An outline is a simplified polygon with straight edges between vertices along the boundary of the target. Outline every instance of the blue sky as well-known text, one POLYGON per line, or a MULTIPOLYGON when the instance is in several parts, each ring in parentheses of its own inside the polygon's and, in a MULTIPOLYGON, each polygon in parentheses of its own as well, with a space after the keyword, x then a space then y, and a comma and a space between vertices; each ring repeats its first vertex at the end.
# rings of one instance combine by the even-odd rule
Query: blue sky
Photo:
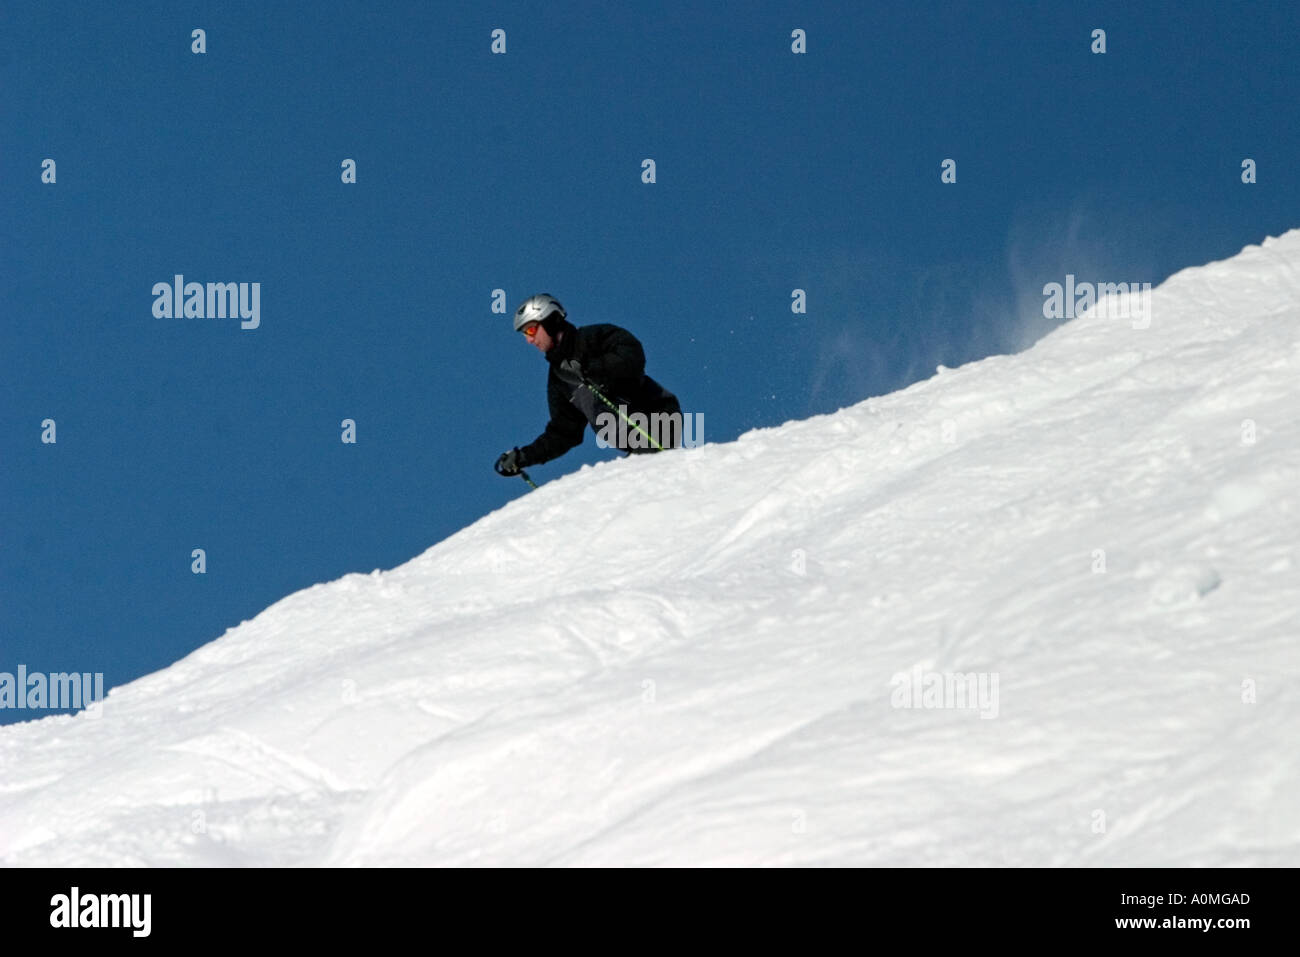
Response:
MULTIPOLYGON (((1054 326, 1041 316, 1042 285, 1065 278, 1152 282, 1300 225, 1297 4, 870 4, 320 3, 184 3, 6 4, 0 31, 0 205, 5 251, 0 300, 0 670, 103 672, 110 687, 165 666, 295 590, 351 572, 394 567, 528 489, 491 471, 500 451, 533 440, 545 424, 545 363, 491 308, 492 289, 505 289, 510 308, 538 290, 559 296, 576 323, 617 322, 642 339, 650 374, 676 392, 712 442, 845 406, 986 355, 1020 349, 1054 326), (189 281, 261 283, 261 323, 154 317, 152 287, 179 272, 189 281), (792 289, 807 290, 808 314, 790 312, 792 289), (206 549, 207 574, 191 574, 191 549, 206 549), (507 54, 490 53, 492 29, 506 30, 507 54), (807 54, 790 52, 792 29, 807 31, 807 54), (957 160, 957 183, 939 182, 943 159, 957 160), (357 421, 357 444, 340 442, 342 419, 357 421), (1258 163, 1258 183, 1240 183, 1245 157, 1258 163), (1107 30, 1107 53, 1089 52, 1096 27, 1107 30), (192 29, 206 30, 207 53, 191 53, 192 29), (57 422, 57 444, 40 442, 43 419, 57 422), (340 182, 343 159, 357 161, 357 183, 340 182), (641 183, 642 159, 656 161, 657 183, 641 183), (57 161, 57 183, 40 182, 44 159, 57 161)), ((530 473, 540 482, 614 456, 588 436, 583 447, 530 473)), ((0 709, 0 723, 33 716, 0 709)))

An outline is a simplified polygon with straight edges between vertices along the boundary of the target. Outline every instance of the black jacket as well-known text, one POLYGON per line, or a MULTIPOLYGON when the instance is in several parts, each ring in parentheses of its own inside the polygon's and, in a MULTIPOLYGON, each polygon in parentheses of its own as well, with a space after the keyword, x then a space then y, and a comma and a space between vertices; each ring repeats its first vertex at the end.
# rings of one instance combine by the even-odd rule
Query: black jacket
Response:
MULTIPOLYGON (((593 384, 616 406, 625 405, 628 413, 665 413, 682 415, 677 397, 644 373, 645 357, 641 344, 630 332, 611 324, 599 324, 577 327, 565 321, 557 329, 563 336, 545 355, 549 365, 547 392, 550 420, 542 434, 530 444, 521 448, 522 464, 540 464, 556 458, 582 442, 586 424, 599 433, 601 415, 616 416, 579 379, 560 370, 565 359, 576 358, 587 381, 593 384)), ((637 447, 637 442, 625 442, 617 446, 630 452, 655 451, 637 447)), ((672 445, 681 444, 679 430, 672 445)), ((670 443, 660 441, 666 449, 670 443)))

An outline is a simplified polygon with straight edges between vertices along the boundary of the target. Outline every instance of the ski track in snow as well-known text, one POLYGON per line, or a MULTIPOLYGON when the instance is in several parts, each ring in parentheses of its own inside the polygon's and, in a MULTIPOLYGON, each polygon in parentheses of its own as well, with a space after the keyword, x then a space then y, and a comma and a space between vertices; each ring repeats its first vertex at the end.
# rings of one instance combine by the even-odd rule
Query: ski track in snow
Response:
POLYGON ((1147 330, 1094 308, 1019 355, 991 357, 835 413, 744 434, 735 442, 584 467, 512 502, 398 568, 314 586, 291 595, 165 670, 113 690, 101 711, 0 728, 0 865, 529 865, 1295 865, 1300 855, 1297 545, 1300 533, 1300 230, 1221 262, 1182 271, 1154 290, 1147 330), (893 676, 996 675, 995 709, 895 707, 893 676))

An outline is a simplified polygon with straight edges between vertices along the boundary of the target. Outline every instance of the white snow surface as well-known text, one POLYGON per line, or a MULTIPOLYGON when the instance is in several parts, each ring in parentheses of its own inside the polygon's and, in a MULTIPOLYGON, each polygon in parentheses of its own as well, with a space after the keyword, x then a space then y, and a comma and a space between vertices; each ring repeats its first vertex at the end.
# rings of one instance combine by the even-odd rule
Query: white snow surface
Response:
POLYGON ((111 691, 99 715, 66 715, 0 728, 0 865, 1300 865, 1300 587, 1300 229, 1216 263, 1179 272, 1152 292, 1150 326, 1107 316, 1104 302, 1018 355, 990 357, 838 412, 743 434, 737 441, 585 467, 518 498, 394 570, 352 575, 294 593, 168 668, 111 691), (968 674, 991 695, 977 701, 932 693, 968 674), (901 674, 927 691, 907 708, 901 674))

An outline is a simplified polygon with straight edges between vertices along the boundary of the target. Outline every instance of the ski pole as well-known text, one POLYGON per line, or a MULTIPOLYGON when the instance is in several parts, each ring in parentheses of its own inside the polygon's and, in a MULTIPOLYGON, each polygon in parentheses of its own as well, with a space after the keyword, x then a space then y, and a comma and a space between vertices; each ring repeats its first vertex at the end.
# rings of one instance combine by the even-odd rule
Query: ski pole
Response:
POLYGON ((657 442, 643 429, 634 423, 617 407, 597 389, 595 385, 584 379, 583 384, 602 402, 621 417, 626 424, 635 429, 658 451, 664 451, 663 447, 657 442))
POLYGON ((531 479, 523 469, 520 469, 518 475, 533 489, 537 489, 538 487, 531 479))

